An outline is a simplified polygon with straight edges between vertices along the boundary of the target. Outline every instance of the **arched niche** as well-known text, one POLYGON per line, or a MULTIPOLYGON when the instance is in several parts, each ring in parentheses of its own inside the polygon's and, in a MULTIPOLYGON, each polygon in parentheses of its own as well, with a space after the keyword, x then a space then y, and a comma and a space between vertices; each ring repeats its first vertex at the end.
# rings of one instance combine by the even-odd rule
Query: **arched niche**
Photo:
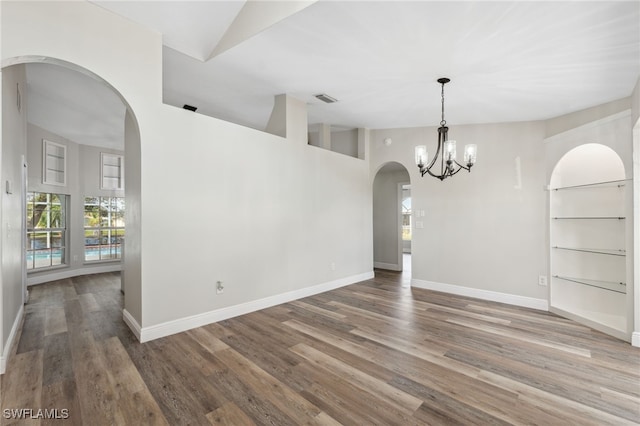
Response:
POLYGON ((571 318, 616 337, 628 340, 630 336, 633 312, 632 301, 632 282, 629 275, 627 252, 629 244, 628 235, 629 198, 631 191, 627 192, 630 182, 626 181, 623 162, 614 150, 602 144, 588 143, 574 148, 565 154, 555 166, 550 179, 550 263, 551 267, 550 306, 552 311, 571 318))
POLYGON ((621 180, 625 179, 625 170, 622 160, 616 152, 611 148, 602 144, 592 143, 588 143, 574 148, 565 154, 558 162, 553 170, 550 182, 551 188, 564 187, 609 181, 621 180))

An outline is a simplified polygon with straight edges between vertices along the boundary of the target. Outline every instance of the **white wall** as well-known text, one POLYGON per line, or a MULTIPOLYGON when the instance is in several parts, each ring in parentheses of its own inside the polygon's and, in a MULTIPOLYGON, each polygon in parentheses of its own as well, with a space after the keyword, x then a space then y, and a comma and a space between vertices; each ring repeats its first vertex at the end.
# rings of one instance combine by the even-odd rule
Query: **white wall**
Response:
MULTIPOLYGON (((143 312, 150 312, 151 323, 159 323, 195 312, 204 312, 371 271, 371 263, 365 236, 371 232, 368 174, 367 164, 363 161, 310 147, 303 141, 293 141, 232 125, 192 113, 190 126, 194 138, 184 139, 182 127, 165 128, 167 139, 182 140, 180 145, 167 144, 162 151, 153 152, 153 161, 166 167, 143 168, 155 186, 143 188, 143 215, 154 206, 162 209, 163 217, 176 218, 175 226, 158 225, 157 232, 149 232, 149 220, 144 220, 143 240, 152 242, 143 248, 143 282, 167 283, 154 292, 143 286, 143 312), (189 174, 182 178, 167 172, 172 164, 188 166, 189 174), (152 203, 153 198, 176 195, 176 203, 152 203), (216 279, 225 283, 225 296, 216 296, 214 286, 216 279), (155 259, 156 267, 147 268, 149 258, 155 259), (160 268, 156 265, 172 265, 170 269, 160 268), (244 152, 253 152, 253 157, 247 158, 244 152), (164 309, 150 308, 163 305, 164 309)), ((165 123, 177 110, 167 107, 165 123)), ((143 164, 146 157, 143 144, 143 164)))
POLYGON ((358 145, 358 129, 342 130, 331 129, 331 125, 321 124, 315 124, 308 127, 308 144, 313 146, 331 150, 331 151, 350 156, 355 158, 359 158, 358 145), (325 136, 329 139, 322 140, 325 136))
POLYGON ((125 208, 125 224, 136 224, 136 226, 126 226, 125 249, 123 256, 124 270, 121 276, 123 290, 125 294, 124 302, 126 311, 135 319, 142 318, 142 302, 141 239, 141 228, 140 224, 141 210, 141 182, 139 170, 141 165, 140 134, 136 120, 131 111, 127 110, 125 116, 125 208))
POLYGON ((23 64, 3 69, 2 76, 2 92, 3 96, 2 109, 2 139, 12 141, 12 143, 2 145, 1 178, 1 202, 0 206, 2 227, 1 236, 2 316, 2 323, 0 345, 0 370, 4 369, 4 363, 10 349, 10 338, 12 338, 19 322, 19 313, 22 309, 23 301, 22 268, 23 207, 21 188, 23 157, 26 153, 26 72, 23 64), (11 195, 7 193, 5 184, 8 180, 13 188, 11 195), (18 89, 20 93, 20 100, 18 100, 18 89))
POLYGON ((593 107, 571 113, 561 116, 549 119, 545 121, 546 132, 546 137, 550 137, 557 134, 591 123, 605 117, 620 113, 629 110, 631 106, 631 98, 624 98, 593 107))
POLYGON ((331 132, 331 150, 342 154, 357 158, 358 156, 358 129, 352 129, 350 130, 337 130, 331 132))
POLYGON ((478 162, 469 173, 464 171, 442 182, 430 176, 420 177, 414 162, 414 146, 426 144, 431 156, 437 143, 437 131, 435 127, 423 128, 371 130, 371 161, 373 170, 388 161, 397 161, 404 165, 411 175, 413 211, 425 210, 423 229, 413 229, 412 250, 412 270, 413 284, 452 291, 456 289, 478 296, 498 297, 502 294, 514 296, 503 300, 544 308, 547 297, 547 289, 538 285, 538 276, 546 274, 547 266, 545 233, 546 225, 546 201, 543 146, 544 124, 537 122, 520 123, 450 126, 450 137, 457 140, 461 151, 465 143, 476 143, 478 147, 478 162), (385 147, 383 139, 392 137, 393 143, 385 147))
POLYGON ((372 186, 373 196, 373 238, 374 266, 383 269, 402 270, 402 258, 399 246, 400 218, 399 193, 398 184, 409 183, 410 179, 407 170, 389 170, 384 166, 376 175, 372 186))
MULTIPOLYGON (((145 328, 325 283, 346 281, 371 273, 371 195, 368 164, 363 161, 307 146, 306 127, 286 139, 161 104, 161 39, 159 35, 91 4, 83 2, 10 2, 2 5, 3 66, 9 59, 34 54, 61 59, 83 67, 105 79, 121 94, 135 115, 140 133, 140 164, 139 217, 133 231, 140 239, 139 247, 127 237, 126 255, 141 260, 141 310, 129 310, 137 324, 145 328), (225 295, 215 295, 215 280, 225 281, 225 295)), ((130 179, 131 156, 127 153, 127 187, 130 179)), ((136 204, 127 191, 127 208, 136 204)))
POLYGON ((107 270, 120 270, 120 261, 112 262, 85 264, 84 259, 84 196, 111 196, 124 197, 124 190, 104 190, 100 188, 100 152, 119 154, 125 154, 121 151, 79 144, 32 124, 28 122, 27 131, 27 162, 29 167, 28 192, 49 192, 69 195, 68 214, 68 230, 67 265, 60 268, 42 271, 33 271, 28 274, 27 285, 41 283, 88 273, 103 272, 107 270), (42 167, 43 139, 67 146, 67 186, 62 186, 44 184, 42 178, 42 167))

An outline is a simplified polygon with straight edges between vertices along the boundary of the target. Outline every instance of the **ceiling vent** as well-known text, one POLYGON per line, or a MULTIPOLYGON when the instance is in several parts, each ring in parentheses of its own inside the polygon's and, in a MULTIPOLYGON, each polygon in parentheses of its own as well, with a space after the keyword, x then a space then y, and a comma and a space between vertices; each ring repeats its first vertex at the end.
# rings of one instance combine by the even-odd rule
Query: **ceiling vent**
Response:
POLYGON ((190 111, 195 112, 197 109, 197 107, 186 104, 184 104, 183 108, 190 111))
POLYGON ((313 96, 317 97, 316 98, 326 103, 333 103, 337 102, 337 99, 325 94, 318 94, 313 96))

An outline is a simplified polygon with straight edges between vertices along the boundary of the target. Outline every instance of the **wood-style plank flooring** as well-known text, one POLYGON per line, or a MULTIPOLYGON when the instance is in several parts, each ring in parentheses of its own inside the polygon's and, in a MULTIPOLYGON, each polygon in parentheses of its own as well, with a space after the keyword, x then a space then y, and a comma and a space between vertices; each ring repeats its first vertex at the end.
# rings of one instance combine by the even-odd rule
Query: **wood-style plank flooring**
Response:
POLYGON ((461 424, 619 425, 640 423, 640 349, 553 314, 402 286, 402 274, 377 271, 375 279, 143 344, 137 342, 122 320, 122 299, 118 273, 80 277, 32 287, 20 335, 1 383, 1 424, 141 425, 145 424, 298 425, 302 424, 389 425, 461 424), (5 418, 6 409, 24 409, 68 409, 68 420, 31 419, 27 422, 5 418))

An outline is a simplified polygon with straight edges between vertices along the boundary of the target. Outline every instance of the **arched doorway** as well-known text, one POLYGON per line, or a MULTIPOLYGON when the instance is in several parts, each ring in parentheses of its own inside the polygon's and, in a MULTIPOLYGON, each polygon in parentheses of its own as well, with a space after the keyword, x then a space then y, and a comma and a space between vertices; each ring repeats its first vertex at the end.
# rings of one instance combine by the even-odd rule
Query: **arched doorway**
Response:
POLYGON ((556 165, 550 178, 550 261, 551 267, 550 310, 578 321, 619 338, 629 340, 633 329, 633 291, 630 262, 627 256, 632 242, 628 218, 631 213, 631 183, 626 178, 623 162, 614 150, 602 144, 590 143, 576 147, 565 154, 556 165))
POLYGON ((395 162, 388 162, 381 166, 374 178, 372 187, 373 195, 373 241, 374 267, 380 269, 399 271, 410 269, 411 210, 410 189, 410 176, 407 170, 402 164, 395 162))
MULTIPOLYGON (((37 147, 28 140, 28 98, 27 75, 30 69, 38 74, 44 69, 58 74, 67 85, 64 99, 58 99, 49 106, 49 114, 54 116, 74 102, 85 102, 79 107, 89 109, 88 98, 93 110, 103 108, 102 113, 96 113, 102 121, 113 120, 108 125, 118 129, 122 144, 121 151, 128 160, 118 165, 120 177, 127 177, 125 204, 134 208, 125 212, 127 238, 125 244, 139 246, 140 225, 138 221, 140 201, 140 136, 136 117, 129 104, 118 90, 99 76, 80 66, 61 60, 39 56, 25 56, 5 60, 2 65, 3 89, 11 86, 11 90, 3 90, 3 131, 2 146, 3 158, 2 179, 11 181, 13 196, 5 199, 1 206, 2 217, 15 223, 12 240, 3 241, 2 315, 10 320, 18 314, 17 310, 26 300, 26 254, 24 237, 27 233, 24 204, 27 191, 41 191, 59 186, 59 191, 48 191, 65 195, 65 215, 70 219, 67 230, 60 231, 60 242, 49 248, 53 260, 50 266, 69 266, 42 272, 53 280, 72 276, 104 271, 108 265, 94 263, 90 268, 72 267, 86 263, 82 212, 85 200, 84 183, 81 179, 50 181, 43 179, 47 172, 43 165, 49 153, 45 149, 37 147), (19 175, 29 155, 38 159, 29 167, 39 176, 28 183, 19 175), (115 120, 105 112, 110 104, 120 104, 119 116, 115 120), (82 100, 80 95, 87 90, 95 90, 82 100), (21 280, 12 279, 15 274, 20 274, 21 280), (11 253, 11 258, 5 257, 4 253, 11 253)), ((109 131, 102 128, 97 130, 81 118, 76 121, 80 136, 64 134, 52 144, 51 159, 59 158, 60 169, 52 167, 53 172, 64 175, 72 167, 82 168, 80 149, 71 150, 64 142, 75 145, 92 146, 96 164, 86 171, 99 197, 109 192, 102 166, 103 158, 117 150, 84 143, 93 133, 102 134, 109 131), (64 154, 60 156, 53 152, 57 149, 64 154), (91 129, 81 129, 82 125, 91 129)), ((131 311, 140 312, 140 257, 122 255, 126 251, 118 233, 109 229, 105 244, 100 243, 99 254, 107 244, 110 259, 116 261, 122 260, 122 278, 127 283, 125 305, 131 311)), ((54 138, 41 136, 62 132, 38 127, 38 146, 44 146, 43 140, 54 138)), ((37 101, 45 105, 52 98, 44 96, 37 101)), ((54 81, 47 82, 46 78, 38 83, 56 85, 54 81)), ((35 111, 35 101, 30 113, 35 111)))

